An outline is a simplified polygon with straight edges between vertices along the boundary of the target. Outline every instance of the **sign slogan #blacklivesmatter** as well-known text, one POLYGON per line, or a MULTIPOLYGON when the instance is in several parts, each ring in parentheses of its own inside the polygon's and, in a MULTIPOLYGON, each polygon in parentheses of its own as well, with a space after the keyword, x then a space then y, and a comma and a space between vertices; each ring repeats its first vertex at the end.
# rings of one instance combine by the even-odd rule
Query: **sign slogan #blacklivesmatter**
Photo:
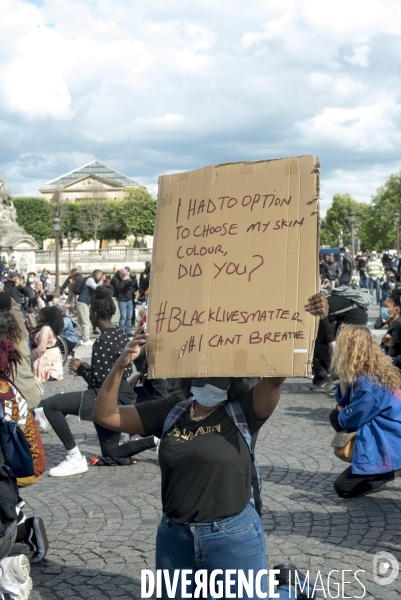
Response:
POLYGON ((150 377, 286 376, 309 375, 317 320, 303 310, 308 298, 317 291, 318 243, 318 194, 319 166, 317 156, 305 156, 252 163, 237 163, 210 167, 160 178, 154 248, 152 264, 148 326, 149 337, 148 358, 150 377))

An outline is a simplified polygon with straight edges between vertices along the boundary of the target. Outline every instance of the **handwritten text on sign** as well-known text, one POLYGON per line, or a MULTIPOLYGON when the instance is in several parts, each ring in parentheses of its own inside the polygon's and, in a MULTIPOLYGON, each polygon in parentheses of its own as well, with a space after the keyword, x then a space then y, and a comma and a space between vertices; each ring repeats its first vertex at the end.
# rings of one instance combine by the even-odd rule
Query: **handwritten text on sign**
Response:
POLYGON ((180 376, 261 375, 281 372, 286 375, 308 373, 315 328, 314 320, 303 310, 308 298, 315 292, 317 277, 317 212, 316 157, 296 157, 258 163, 221 165, 181 174, 163 176, 160 181, 148 324, 152 340, 149 353, 149 367, 153 376, 180 376))
POLYGON ((262 208, 268 210, 273 206, 277 207, 290 206, 292 197, 282 199, 271 193, 265 194, 245 195, 242 199, 226 196, 219 197, 215 202, 211 199, 207 200, 190 199, 188 206, 183 207, 183 200, 179 198, 176 217, 176 241, 183 241, 176 251, 176 256, 181 260, 190 257, 199 257, 198 261, 189 265, 179 263, 177 276, 178 280, 187 277, 200 277, 203 273, 200 258, 212 255, 217 257, 213 265, 215 269, 213 279, 219 278, 220 274, 246 276, 245 279, 250 283, 252 274, 262 267, 265 262, 264 256, 260 254, 254 254, 248 264, 243 264, 229 259, 223 260, 222 257, 226 257, 228 253, 224 248, 224 242, 213 245, 203 245, 202 240, 214 236, 213 240, 225 237, 258 233, 267 234, 287 228, 301 227, 304 223, 304 218, 287 221, 284 217, 273 222, 269 221, 264 222, 260 220, 241 228, 241 224, 225 222, 213 225, 207 224, 192 226, 188 222, 196 215, 223 213, 229 213, 230 209, 240 206, 246 210, 252 212, 255 206, 260 204, 262 208), (180 221, 185 223, 179 225, 180 221))

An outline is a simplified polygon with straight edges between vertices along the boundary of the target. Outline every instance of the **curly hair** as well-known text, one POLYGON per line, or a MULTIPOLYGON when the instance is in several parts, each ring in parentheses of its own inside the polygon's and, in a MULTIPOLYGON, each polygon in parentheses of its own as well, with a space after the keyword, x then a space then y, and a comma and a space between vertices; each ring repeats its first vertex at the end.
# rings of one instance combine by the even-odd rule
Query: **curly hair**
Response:
MULTIPOLYGON (((237 399, 250 389, 252 384, 249 378, 234 378, 234 377, 230 379, 230 385, 228 391, 228 400, 233 401, 237 399)), ((190 390, 190 378, 181 378, 179 381, 179 385, 186 399, 190 398, 191 395, 190 390)))
POLYGON ((114 292, 114 288, 110 285, 101 285, 96 288, 90 304, 92 312, 96 314, 99 318, 106 320, 111 318, 115 313, 116 311, 116 306, 113 299, 114 292))
POLYGON ((23 338, 23 335, 14 316, 9 312, 0 313, 0 339, 8 340, 12 342, 17 348, 23 338))
POLYGON ((42 308, 39 312, 39 316, 42 315, 44 319, 44 324, 50 326, 53 331, 54 335, 57 336, 61 333, 64 328, 64 323, 62 315, 57 306, 50 306, 42 308))
POLYGON ((397 389, 401 388, 401 374, 400 370, 387 361, 381 352, 373 336, 367 327, 360 325, 347 325, 343 324, 340 329, 336 341, 336 345, 331 362, 331 371, 340 377, 346 384, 350 385, 360 376, 365 376, 370 380, 384 386, 393 391, 397 389))
POLYGON ((12 341, 4 339, 0 339, 0 376, 9 378, 13 378, 16 372, 17 364, 19 364, 23 361, 20 353, 13 345, 12 341))

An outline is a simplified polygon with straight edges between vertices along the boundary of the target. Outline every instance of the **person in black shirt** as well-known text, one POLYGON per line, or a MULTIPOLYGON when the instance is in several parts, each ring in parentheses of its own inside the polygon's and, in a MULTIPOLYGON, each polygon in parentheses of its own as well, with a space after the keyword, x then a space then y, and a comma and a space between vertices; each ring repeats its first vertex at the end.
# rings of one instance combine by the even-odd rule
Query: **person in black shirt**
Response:
POLYGON ((319 258, 319 273, 321 278, 325 279, 329 279, 330 275, 325 257, 323 253, 320 253, 319 258))
POLYGON ((66 290, 68 286, 69 291, 69 294, 71 294, 70 284, 72 283, 72 276, 79 272, 79 268, 72 268, 70 274, 64 282, 60 288, 60 296, 62 299, 65 290, 66 290))
POLYGON ((120 313, 119 326, 127 335, 131 335, 131 321, 134 313, 135 293, 137 292, 138 288, 136 277, 131 277, 129 273, 126 269, 120 269, 111 280, 111 285, 114 290, 114 294, 118 302, 120 313))
POLYGON ((145 266, 145 270, 140 274, 139 285, 139 290, 138 297, 142 301, 146 301, 146 297, 148 296, 150 281, 151 269, 151 265, 150 261, 146 261, 145 266))
MULTIPOLYGON (((256 574, 262 569, 267 569, 265 539, 260 517, 251 502, 251 485, 255 480, 253 454, 258 432, 273 412, 279 400, 284 378, 274 377, 261 379, 253 389, 248 390, 243 379, 221 377, 185 380, 184 392, 188 399, 183 407, 174 407, 182 413, 167 431, 160 444, 159 457, 162 480, 163 517, 156 537, 156 569, 168 569, 172 581, 174 569, 206 570, 210 572, 216 569, 252 570, 256 574), (252 455, 244 438, 230 415, 235 411, 233 400, 240 405, 251 440, 252 455)), ((145 402, 136 406, 118 406, 118 390, 127 364, 138 357, 148 336, 138 331, 133 340, 129 342, 108 375, 96 399, 93 414, 93 421, 111 429, 143 435, 162 435, 164 423, 175 403, 173 399, 145 402)), ((321 317, 327 316, 328 306, 323 293, 309 298, 306 311, 321 317)), ((268 591, 265 577, 261 587, 263 592, 268 591)), ((233 574, 232 594, 238 586, 233 574)), ((164 587, 161 598, 168 598, 164 587)))
POLYGON ((328 296, 329 311, 328 318, 329 322, 333 324, 336 334, 340 326, 342 323, 358 325, 366 325, 368 320, 368 313, 366 309, 362 308, 349 299, 334 293, 334 294, 328 296))
POLYGON ((385 300, 384 305, 381 309, 382 324, 387 323, 388 325, 388 330, 382 340, 381 346, 389 360, 394 365, 401 369, 401 287, 393 288, 389 297, 385 300))
POLYGON ((340 276, 341 276, 341 267, 338 262, 335 261, 335 257, 333 252, 329 257, 327 265, 328 271, 329 274, 327 278, 332 282, 333 282, 333 285, 338 285, 340 276))
POLYGON ((339 281, 340 285, 349 285, 353 271, 354 266, 353 263, 353 257, 349 256, 348 250, 343 247, 339 249, 342 259, 342 272, 339 281))
POLYGON ((29 301, 29 292, 24 288, 20 284, 19 272, 12 271, 8 274, 8 278, 4 284, 3 291, 10 295, 18 304, 22 309, 25 303, 25 298, 27 298, 27 304, 29 301))
POLYGON ((357 268, 360 278, 360 287, 363 288, 368 288, 368 279, 366 273, 366 261, 367 263, 366 257, 363 256, 362 253, 359 253, 357 259, 357 268))
MULTIPOLYGON (((116 309, 113 299, 113 288, 109 286, 99 286, 95 291, 90 304, 90 318, 92 325, 100 327, 101 334, 93 344, 91 365, 81 360, 72 359, 69 364, 70 370, 83 377, 88 386, 87 391, 61 393, 42 401, 35 411, 36 422, 44 428, 46 418, 64 445, 67 451, 67 458, 58 466, 50 469, 49 475, 62 477, 86 472, 88 468, 86 458, 81 454, 68 425, 65 415, 79 415, 81 419, 92 421, 92 411, 97 394, 116 360, 124 348, 129 338, 110 321, 116 309)), ((153 436, 147 439, 132 441, 119 446, 120 434, 95 424, 102 453, 102 463, 95 459, 92 464, 132 464, 131 457, 143 450, 156 447, 156 441, 153 436)), ((132 371, 132 364, 128 362, 123 372, 118 392, 118 404, 131 405, 135 404, 135 395, 127 380, 132 371)))

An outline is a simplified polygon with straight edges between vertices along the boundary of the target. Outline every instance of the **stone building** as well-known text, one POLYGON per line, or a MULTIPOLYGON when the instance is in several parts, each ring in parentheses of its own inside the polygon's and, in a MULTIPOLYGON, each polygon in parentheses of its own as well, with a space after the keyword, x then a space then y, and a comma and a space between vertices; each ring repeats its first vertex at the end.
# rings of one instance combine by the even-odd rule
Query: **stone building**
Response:
POLYGON ((138 187, 142 187, 134 180, 108 167, 97 161, 93 161, 47 183, 39 190, 44 198, 49 201, 54 200, 72 202, 96 199, 113 200, 123 199, 127 188, 138 187))

